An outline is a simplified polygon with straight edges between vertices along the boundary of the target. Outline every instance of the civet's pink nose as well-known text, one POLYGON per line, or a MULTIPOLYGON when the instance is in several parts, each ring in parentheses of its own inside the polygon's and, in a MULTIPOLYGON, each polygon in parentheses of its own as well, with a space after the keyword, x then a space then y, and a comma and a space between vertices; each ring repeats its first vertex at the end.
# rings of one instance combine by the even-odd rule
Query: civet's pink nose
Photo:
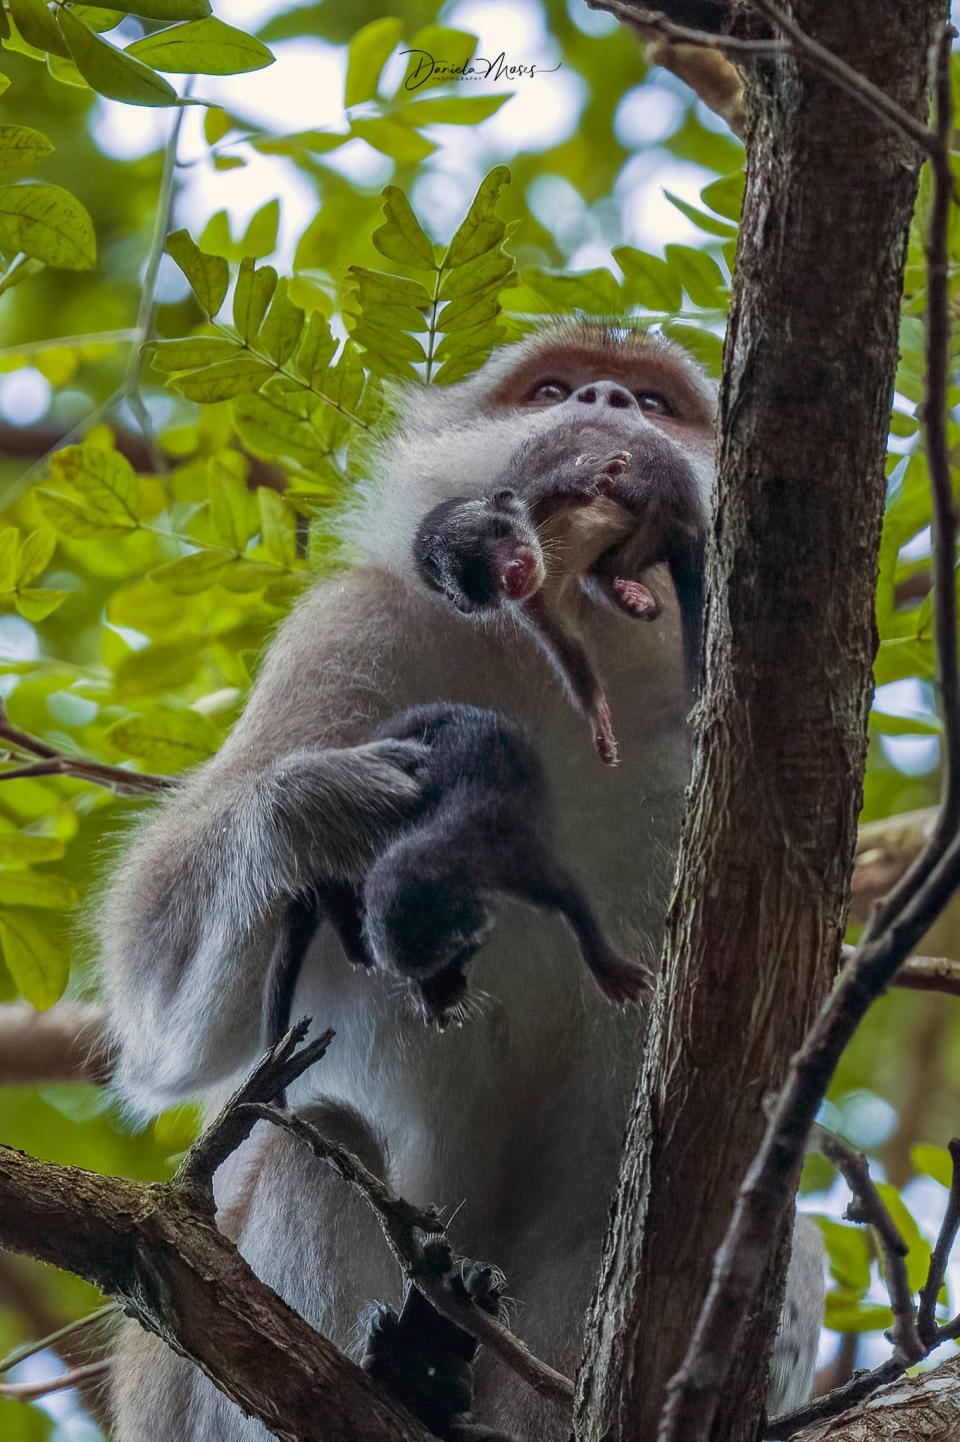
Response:
POLYGON ((542 579, 536 557, 530 546, 520 545, 511 551, 510 558, 503 567, 501 574, 501 584, 505 595, 509 600, 518 601, 527 599, 539 588, 542 579))

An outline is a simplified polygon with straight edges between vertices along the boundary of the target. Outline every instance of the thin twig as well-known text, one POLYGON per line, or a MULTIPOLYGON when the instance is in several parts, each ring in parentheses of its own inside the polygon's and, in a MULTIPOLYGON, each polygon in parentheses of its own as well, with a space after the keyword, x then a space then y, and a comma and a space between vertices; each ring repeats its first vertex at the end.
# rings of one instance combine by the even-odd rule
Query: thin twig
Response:
POLYGON ((936 1306, 954 1244, 960 1227, 960 1139, 952 1139, 948 1145, 952 1163, 952 1174, 947 1203, 936 1242, 931 1255, 927 1278, 920 1293, 918 1320, 919 1335, 928 1349, 932 1349, 948 1336, 960 1318, 940 1329, 936 1322, 936 1306))
POLYGON ((717 50, 732 57, 751 59, 779 57, 789 54, 791 48, 786 42, 775 39, 753 40, 701 30, 676 23, 662 12, 655 9, 645 9, 620 0, 586 0, 587 7, 608 12, 620 21, 643 27, 674 43, 691 45, 700 48, 717 50))
POLYGON ((910 957, 896 974, 893 983, 896 988, 928 992, 933 991, 954 996, 960 996, 960 962, 945 957, 910 957))
POLYGON ((135 795, 153 793, 175 785, 173 778, 134 771, 61 752, 41 739, 21 730, 10 723, 4 704, 0 699, 0 761, 23 762, 5 770, 0 770, 0 782, 49 776, 64 776, 104 786, 119 794, 135 795), (31 756, 39 759, 30 762, 24 758, 31 756))
POLYGON ((230 1098, 214 1120, 192 1146, 174 1176, 174 1184, 190 1193, 210 1210, 214 1210, 213 1179, 219 1167, 250 1133, 257 1118, 242 1110, 248 1103, 268 1102, 280 1095, 305 1071, 323 1058, 335 1034, 331 1028, 298 1050, 311 1025, 311 1019, 305 1016, 279 1042, 268 1050, 230 1098))
MULTIPOLYGON (((742 1184, 726 1234, 716 1255, 710 1287, 682 1365, 669 1384, 659 1435, 660 1442, 707 1442, 722 1392, 737 1350, 741 1328, 758 1289, 799 1176, 805 1144, 817 1112, 842 1055, 870 1005, 890 982, 960 883, 960 837, 955 819, 952 826, 938 825, 915 866, 917 880, 906 886, 901 880, 845 966, 836 987, 792 1061, 760 1147, 742 1184)), ((945 744, 948 752, 945 808, 958 805, 952 789, 960 772, 960 724, 956 613, 953 585, 956 525, 948 471, 942 474, 941 438, 946 421, 944 380, 949 373, 949 311, 944 260, 953 188, 947 140, 951 133, 950 46, 955 31, 945 26, 936 48, 936 160, 933 166, 934 193, 927 250, 932 269, 928 293, 927 346, 928 389, 925 416, 933 496, 935 565, 941 602, 936 611, 938 667, 943 715, 945 744)))
POLYGON ((771 0, 752 0, 754 7, 782 32, 786 39, 754 40, 717 34, 677 24, 660 11, 643 9, 619 0, 585 0, 589 7, 609 12, 622 21, 643 27, 673 43, 715 50, 735 60, 752 60, 792 55, 855 96, 861 104, 913 142, 927 155, 934 155, 938 143, 936 135, 871 81, 807 34, 771 0))
POLYGON ((941 148, 941 138, 861 73, 805 32, 774 0, 751 0, 753 7, 762 14, 786 37, 795 56, 806 61, 821 74, 834 80, 839 87, 854 97, 865 107, 916 143, 928 156, 933 157, 941 148))
POLYGON ((927 1351, 918 1332, 916 1310, 904 1260, 909 1250, 871 1178, 866 1158, 841 1138, 821 1125, 812 1128, 812 1143, 841 1173, 851 1190, 852 1200, 845 1214, 848 1220, 873 1226, 884 1257, 884 1278, 890 1298, 894 1321, 887 1335, 894 1348, 893 1360, 903 1369, 922 1359, 927 1351))
MULTIPOLYGON (((124 383, 124 395, 139 425, 155 471, 161 472, 167 469, 166 459, 157 446, 149 413, 141 393, 144 347, 151 340, 156 304, 156 287, 171 217, 176 185, 177 152, 186 107, 181 105, 176 112, 164 152, 164 161, 152 235, 145 268, 136 323, 136 337, 124 383)), ((184 93, 186 98, 192 84, 191 76, 184 93)))
POLYGON ((103 1359, 70 1368, 54 1377, 34 1382, 0 1384, 0 1400, 30 1403, 51 1394, 79 1387, 95 1379, 106 1378, 110 1367, 109 1359, 103 1359))
POLYGON ((45 1336, 17 1347, 0 1360, 0 1376, 37 1353, 48 1348, 55 1348, 61 1341, 111 1317, 119 1314, 120 1308, 116 1302, 109 1302, 98 1308, 90 1314, 68 1323, 45 1336))
POLYGON ((364 1167, 358 1158, 341 1146, 325 1138, 316 1127, 294 1114, 266 1105, 246 1105, 237 1110, 285 1129, 305 1143, 318 1157, 327 1162, 364 1198, 379 1220, 390 1249, 406 1277, 443 1316, 486 1345, 517 1375, 540 1395, 569 1408, 575 1392, 571 1381, 530 1352, 525 1343, 494 1317, 454 1293, 445 1276, 437 1276, 435 1268, 424 1266, 424 1250, 416 1232, 438 1233, 444 1229, 439 1213, 434 1207, 425 1212, 412 1207, 364 1167))
MULTIPOLYGON (((912 956, 907 959, 896 973, 891 984, 896 988, 927 992, 934 991, 949 995, 960 996, 960 961, 945 957, 912 956)), ((857 947, 844 944, 841 949, 841 955, 844 962, 851 960, 856 955, 857 947)))
POLYGON ((859 1371, 848 1382, 829 1391, 803 1407, 767 1420, 763 1423, 763 1435, 767 1442, 779 1442, 783 1439, 789 1439, 804 1428, 839 1415, 864 1400, 882 1387, 897 1381, 903 1375, 905 1367, 891 1357, 871 1371, 859 1371))

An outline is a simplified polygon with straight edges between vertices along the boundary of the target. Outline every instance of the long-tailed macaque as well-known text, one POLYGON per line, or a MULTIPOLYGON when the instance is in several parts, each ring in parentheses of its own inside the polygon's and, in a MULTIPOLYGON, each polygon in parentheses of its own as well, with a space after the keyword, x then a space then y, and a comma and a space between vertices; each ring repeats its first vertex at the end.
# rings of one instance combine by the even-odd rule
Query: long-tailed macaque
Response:
MULTIPOLYGON (((687 716, 690 699, 678 614, 665 568, 651 572, 644 504, 613 549, 606 534, 553 556, 568 582, 549 591, 552 620, 588 657, 616 721, 620 767, 600 765, 536 628, 516 624, 514 604, 465 615, 423 580, 412 553, 421 519, 449 497, 488 497, 509 473, 513 490, 576 478, 578 455, 628 453, 650 507, 676 475, 706 503, 713 477, 714 389, 678 350, 641 334, 567 324, 502 350, 476 376, 448 389, 412 387, 397 402, 403 425, 388 437, 346 528, 362 557, 356 568, 306 593, 274 640, 243 715, 218 755, 189 776, 149 814, 114 874, 101 914, 104 972, 122 1095, 142 1114, 199 1094, 212 1109, 261 1049, 266 985, 289 910, 320 875, 354 885, 417 809, 422 748, 416 739, 373 738, 379 726, 406 708, 442 701, 496 709, 523 722, 536 741, 555 803, 559 854, 577 876, 619 954, 653 962, 658 951, 689 764, 687 716), (664 603, 659 620, 645 625, 609 599, 610 579, 649 587, 664 603)), ((592 982, 561 919, 510 902, 471 964, 471 983, 487 994, 479 1015, 442 1033, 425 1023, 386 973, 349 965, 333 927, 322 927, 304 955, 292 1012, 338 1032, 327 1058, 292 1087, 288 1104, 315 1116, 414 1203, 447 1206, 456 1251, 502 1267, 518 1305, 514 1324, 533 1350, 570 1375, 576 1367, 642 1041, 637 1011, 612 1006, 592 982)), ((217 1177, 221 1220, 256 1271, 316 1327, 347 1348, 357 1343, 357 1317, 369 1302, 396 1299, 400 1281, 374 1221, 338 1177, 276 1129, 261 1125, 217 1177)), ((268 1434, 216 1391, 198 1370, 131 1325, 120 1342, 114 1392, 117 1442, 266 1442, 268 1434)), ((822 1281, 808 1233, 799 1229, 771 1409, 799 1402, 811 1383, 822 1281)), ((474 1415, 519 1442, 559 1442, 569 1431, 561 1415, 481 1353, 474 1415)))

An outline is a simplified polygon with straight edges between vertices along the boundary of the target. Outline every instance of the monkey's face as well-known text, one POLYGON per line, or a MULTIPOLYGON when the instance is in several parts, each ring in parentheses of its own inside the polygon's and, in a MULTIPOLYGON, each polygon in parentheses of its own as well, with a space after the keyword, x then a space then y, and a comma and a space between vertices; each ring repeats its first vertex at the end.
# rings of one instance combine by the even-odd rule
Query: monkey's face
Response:
POLYGON ((649 451, 657 441, 662 452, 679 451, 712 460, 714 446, 713 427, 715 404, 713 389, 688 359, 671 346, 637 335, 618 340, 598 328, 563 330, 522 347, 517 361, 499 380, 488 396, 491 407, 529 415, 536 430, 570 422, 611 433, 619 439, 644 438, 649 451))
POLYGON ((503 488, 478 499, 453 498, 438 505, 423 518, 417 530, 413 551, 417 572, 428 588, 442 595, 464 614, 494 609, 506 601, 523 601, 538 590, 544 579, 544 563, 537 535, 527 507, 512 490, 503 488))

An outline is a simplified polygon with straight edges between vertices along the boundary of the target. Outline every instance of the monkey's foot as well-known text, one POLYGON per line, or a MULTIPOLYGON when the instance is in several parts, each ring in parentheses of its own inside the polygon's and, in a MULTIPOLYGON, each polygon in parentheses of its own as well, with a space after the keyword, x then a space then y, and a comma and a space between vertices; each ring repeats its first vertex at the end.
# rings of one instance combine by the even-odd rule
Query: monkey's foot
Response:
MULTIPOLYGON (((479 1346, 472 1336, 440 1315, 415 1287, 409 1285, 399 1315, 388 1306, 379 1306, 370 1326, 362 1365, 436 1435, 451 1442, 510 1442, 506 1437, 475 1422, 471 1414, 474 1387, 473 1364, 479 1346)), ((447 1242, 432 1243, 425 1259, 432 1273, 444 1277, 463 1300, 471 1301, 493 1316, 499 1312, 504 1279, 496 1269, 453 1258, 447 1242)))
POLYGON ((618 608, 634 619, 648 621, 656 620, 661 613, 662 607, 660 601, 649 588, 639 581, 616 578, 612 582, 609 593, 618 608))
POLYGON ((625 961, 614 953, 609 953, 599 958, 589 958, 592 974, 606 997, 617 1005, 625 1005, 637 1002, 653 986, 650 972, 643 966, 625 961))

